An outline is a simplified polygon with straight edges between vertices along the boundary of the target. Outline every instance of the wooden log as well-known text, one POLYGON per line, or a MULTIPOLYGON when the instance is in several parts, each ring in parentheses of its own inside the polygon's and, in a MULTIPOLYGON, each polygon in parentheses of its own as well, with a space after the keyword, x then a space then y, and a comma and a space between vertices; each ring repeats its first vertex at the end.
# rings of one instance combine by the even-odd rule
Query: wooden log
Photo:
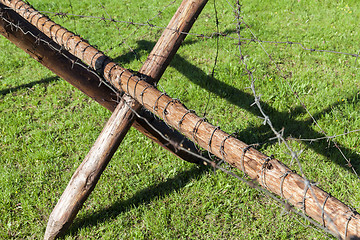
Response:
POLYGON ((318 187, 314 186, 306 179, 293 172, 285 165, 278 160, 270 158, 239 140, 232 137, 218 128, 206 122, 187 109, 179 102, 165 95, 149 84, 137 77, 132 75, 132 73, 103 57, 99 58, 99 51, 84 44, 80 38, 68 33, 58 25, 54 24, 47 18, 39 13, 33 12, 24 3, 16 4, 20 1, 13 1, 7 4, 21 14, 37 27, 44 27, 45 34, 59 38, 65 43, 66 48, 76 53, 85 52, 83 60, 90 63, 103 73, 105 78, 112 83, 116 88, 126 92, 138 101, 146 108, 161 117, 170 125, 179 130, 186 136, 196 141, 199 145, 243 171, 252 179, 256 180, 261 186, 278 195, 283 197, 291 204, 301 209, 312 218, 325 226, 335 234, 342 238, 353 236, 360 237, 360 214, 318 187))
POLYGON ((223 159, 233 166, 243 171, 252 179, 258 182, 261 186, 274 193, 285 198, 291 204, 301 209, 312 218, 323 224, 334 233, 344 238, 351 235, 360 236, 360 216, 356 211, 351 211, 349 207, 334 197, 331 196, 320 188, 313 185, 306 179, 293 172, 286 166, 277 159, 273 159, 252 148, 248 149, 249 146, 212 125, 188 110, 179 102, 165 95, 147 83, 119 69, 113 68, 114 64, 110 64, 105 67, 105 76, 112 80, 116 87, 120 88, 127 92, 134 98, 142 103, 144 107, 161 117, 170 125, 177 129, 189 138, 191 138, 202 147, 208 150, 218 157, 223 159))
MULTIPOLYGON (((0 34, 12 42, 54 73, 68 82, 104 107, 113 112, 117 104, 117 95, 110 87, 103 83, 101 79, 92 69, 84 67, 80 59, 65 51, 59 52, 60 46, 49 38, 36 28, 10 9, 5 9, 4 5, 0 4, 0 34)), ((149 138, 175 155, 186 161, 194 163, 201 163, 202 161, 193 154, 189 154, 188 152, 178 148, 178 145, 182 144, 184 148, 193 152, 197 152, 195 145, 177 131, 167 126, 164 122, 159 119, 154 117, 151 113, 142 109, 139 114, 147 120, 140 119, 136 119, 133 126, 149 138), (164 134, 169 139, 164 138, 164 134), (158 132, 164 133, 162 135, 158 132)))
MULTIPOLYGON (((90 151, 87 155, 82 163, 77 169, 54 209, 49 217, 44 239, 54 239, 59 236, 63 235, 92 191, 95 187, 102 173, 108 164, 116 150, 130 128, 135 118, 134 112, 141 108, 140 104, 129 96, 125 94, 108 121, 90 151)), ((193 23, 205 5, 208 0, 184 0, 181 4, 177 11, 142 67, 139 72, 150 79, 154 84, 159 80, 184 39, 186 35, 180 33, 184 31, 189 31, 193 23), (197 8, 192 8, 192 11, 187 11, 188 7, 192 7, 195 3, 197 8), (174 33, 171 29, 178 29, 179 33, 174 33)))
POLYGON ((133 99, 127 95, 124 95, 121 102, 118 105, 88 154, 82 163, 77 169, 71 179, 67 187, 50 215, 44 237, 44 239, 54 239, 63 234, 71 224, 85 201, 95 187, 97 182, 117 148, 113 147, 119 145, 126 133, 126 132, 130 127, 133 119, 132 115, 128 115, 129 106, 136 107, 130 104, 133 104, 133 99))

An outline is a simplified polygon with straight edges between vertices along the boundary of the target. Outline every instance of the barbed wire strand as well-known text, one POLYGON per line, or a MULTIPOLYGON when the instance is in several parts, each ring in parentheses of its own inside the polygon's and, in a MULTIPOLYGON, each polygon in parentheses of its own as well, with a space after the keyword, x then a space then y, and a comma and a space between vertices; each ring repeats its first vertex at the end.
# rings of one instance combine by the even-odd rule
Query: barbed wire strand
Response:
MULTIPOLYGON (((104 84, 105 84, 109 87, 115 92, 117 92, 109 83, 101 78, 96 72, 80 62, 76 62, 73 64, 78 64, 88 70, 92 72, 98 76, 100 81, 104 84)), ((67 57, 63 52, 63 50, 60 46, 60 49, 57 49, 53 47, 51 43, 39 38, 39 37, 34 35, 30 32, 27 32, 21 31, 25 34, 29 34, 38 39, 37 40, 37 41, 41 41, 49 45, 50 47, 58 52, 63 55, 67 57)), ((245 180, 237 176, 236 177, 233 173, 229 173, 228 170, 227 170, 216 165, 213 165, 217 167, 216 168, 221 170, 241 180, 245 180)), ((22 28, 10 22, 7 22, 11 25, 15 27, 20 30, 22 30, 22 28)), ((267 190, 267 192, 271 198, 277 199, 274 195, 270 194, 267 190)), ((255 187, 262 192, 264 191, 262 188, 258 187, 255 187)), ((147 121, 148 120, 144 118, 139 115, 137 115, 137 117, 141 117, 142 119, 147 121)), ((251 185, 252 185, 256 186, 250 182, 246 181, 244 182, 247 183, 251 185)), ((167 137, 161 134, 165 139, 169 139, 167 140, 170 141, 170 139, 166 138, 167 137)), ((289 208, 289 205, 288 207, 286 202, 285 204, 286 208, 289 208)), ((312 219, 307 219, 310 221, 312 221, 312 219)), ((150 125, 151 125, 149 122, 147 123, 150 125)), ((210 164, 211 164, 211 162, 207 162, 210 164)), ((154 130, 156 130, 155 127, 154 130)), ((159 132, 158 132, 159 134, 161 133, 159 132)), ((188 151, 185 149, 184 149, 184 150, 188 151)), ((304 217, 307 218, 307 216, 304 217)), ((314 224, 316 224, 315 221, 314 224)), ((302 213, 297 213, 300 214, 302 213)))
MULTIPOLYGON (((307 190, 310 189, 312 195, 315 200, 316 204, 318 205, 319 209, 323 209, 318 200, 314 192, 313 191, 311 186, 316 184, 308 180, 303 169, 298 155, 290 146, 284 138, 282 131, 281 133, 276 130, 271 121, 269 116, 265 114, 265 112, 262 107, 260 101, 261 95, 256 93, 255 83, 255 79, 252 72, 249 68, 243 56, 241 45, 241 41, 239 38, 238 46, 240 62, 244 65, 245 71, 246 71, 251 82, 250 88, 254 96, 254 103, 251 105, 256 105, 260 112, 262 116, 260 117, 264 120, 263 124, 265 125, 267 124, 275 135, 286 147, 290 153, 292 158, 297 162, 299 170, 301 174, 304 179, 304 184, 303 209, 305 215, 305 202, 307 190)), ((241 5, 238 0, 237 0, 234 8, 233 8, 235 19, 237 23, 237 33, 240 39, 241 26, 244 22, 241 16, 241 5)), ((328 224, 332 224, 338 236, 340 236, 336 226, 331 218, 326 214, 325 214, 328 224)), ((266 166, 268 159, 265 159, 263 166, 266 166)), ((261 181, 263 181, 265 177, 261 177, 261 181)), ((266 187, 266 183, 261 184, 266 187)), ((262 174, 264 168, 262 168, 262 174)))
MULTIPOLYGON (((279 66, 269 53, 266 50, 259 40, 258 42, 259 44, 263 51, 264 51, 271 61, 275 66, 280 75, 288 85, 296 99, 297 99, 318 128, 319 128, 320 132, 326 136, 327 136, 326 132, 324 130, 317 121, 306 106, 305 104, 298 94, 294 89, 288 80, 287 76, 285 75, 279 66)), ((345 160, 347 162, 347 166, 351 169, 358 179, 360 179, 360 178, 354 167, 351 163, 350 159, 347 158, 336 141, 331 138, 328 138, 334 145, 345 160)), ((254 38, 258 38, 256 36, 249 26, 244 20, 242 17, 241 20, 242 24, 246 26, 246 27, 250 32, 254 38)), ((255 96, 255 104, 259 107, 257 102, 259 102, 260 94, 259 96, 255 96)), ((264 122, 267 122, 267 118, 268 116, 264 114, 263 113, 261 109, 260 111, 263 115, 264 119, 264 122)), ((269 125, 272 130, 274 130, 271 123, 269 125)), ((254 93, 255 89, 251 87, 254 93)), ((302 173, 302 169, 300 165, 300 170, 302 173)), ((239 42, 240 46, 241 42, 239 42)))
MULTIPOLYGON (((234 172, 223 167, 222 167, 213 160, 202 155, 198 153, 195 153, 185 148, 177 144, 173 146, 192 155, 197 157, 202 160, 204 165, 208 165, 225 173, 243 182, 249 186, 255 189, 262 194, 271 198, 283 206, 283 209, 288 213, 292 212, 300 216, 305 219, 318 228, 323 230, 323 231, 336 237, 340 236, 339 234, 337 235, 329 230, 329 229, 321 225, 309 217, 301 211, 294 208, 285 200, 279 198, 266 189, 262 188, 259 184, 252 180, 247 180, 234 172)), ((172 143, 171 139, 170 139, 160 131, 151 124, 148 119, 142 116, 135 110, 125 101, 124 102, 127 106, 136 116, 136 117, 141 119, 147 123, 155 132, 165 139, 170 143, 172 143)), ((228 164, 227 165, 231 170, 232 166, 228 164)), ((313 227, 310 224, 309 227, 313 227)), ((323 232, 320 233, 324 234, 323 232)))
MULTIPOLYGON (((105 12, 105 13, 108 17, 109 20, 110 18, 110 23, 113 23, 115 27, 118 31, 118 36, 122 39, 120 44, 119 42, 118 44, 119 46, 123 44, 130 50, 130 52, 134 54, 136 60, 140 61, 143 64, 140 59, 138 55, 132 47, 128 44, 127 43, 127 39, 129 38, 124 38, 122 35, 121 30, 118 26, 117 24, 111 16, 110 16, 105 7, 102 3, 101 0, 98 0, 99 3, 102 8, 105 12)), ((140 28, 137 28, 133 33, 128 36, 129 37, 136 33, 136 31, 140 28)))
MULTIPOLYGON (((115 19, 112 17, 106 18, 103 16, 85 15, 73 14, 65 12, 43 11, 39 11, 37 12, 48 14, 62 18, 71 16, 74 17, 82 18, 97 19, 101 21, 106 21, 111 22, 122 23, 128 25, 137 25, 141 27, 145 27, 163 29, 167 29, 176 32, 178 31, 175 29, 170 29, 166 27, 160 26, 150 23, 154 19, 150 19, 146 22, 141 23, 132 21, 120 20, 115 19)), ((358 53, 354 53, 339 51, 323 49, 319 49, 312 47, 308 47, 303 43, 289 40, 288 37, 286 41, 262 40, 255 38, 250 38, 240 37, 241 40, 249 43, 254 42, 260 43, 277 44, 281 44, 289 46, 299 46, 303 50, 311 52, 320 52, 337 54, 350 56, 355 57, 355 65, 357 60, 360 56, 360 50, 358 53)), ((220 37, 218 36, 229 38, 235 40, 239 39, 237 36, 232 36, 229 34, 217 31, 218 32, 204 33, 200 33, 180 32, 183 34, 195 36, 200 38, 211 39, 215 37, 220 37)), ((162 16, 159 14, 155 16, 162 16)), ((168 5, 171 5, 174 1, 168 5)), ((227 1, 230 6, 231 4, 227 1)))
MULTIPOLYGON (((278 198, 265 189, 260 187, 252 181, 248 181, 232 172, 226 169, 221 167, 213 161, 210 160, 199 155, 196 155, 201 158, 206 162, 215 168, 220 170, 244 182, 250 186, 272 198, 283 205, 284 209, 288 209, 289 205, 286 201, 278 198)), ((261 113, 264 120, 264 124, 268 124, 273 131, 274 131, 277 138, 282 140, 286 145, 286 140, 282 137, 282 133, 277 132, 272 125, 270 120, 268 116, 261 109, 260 100, 260 96, 255 91, 255 81, 252 76, 250 77, 252 74, 248 74, 252 81, 251 82, 251 88, 254 94, 255 100, 254 104, 259 108, 261 113)), ((8 21, 4 18, 3 20, 7 21, 10 25, 23 32, 24 35, 30 34, 39 41, 45 43, 54 50, 58 52, 69 59, 63 52, 62 46, 60 49, 54 47, 51 43, 39 38, 28 31, 23 31, 21 27, 8 21)), ((104 84, 114 91, 115 93, 119 92, 113 88, 111 84, 98 75, 95 71, 86 65, 78 61, 72 63, 76 64, 82 67, 95 74, 99 79, 100 83, 104 84)), ((323 229, 326 233, 334 234, 324 227, 318 224, 318 223, 311 219, 303 213, 290 207, 292 211, 300 215, 319 228, 323 229)), ((242 39, 239 32, 239 46, 240 56, 242 56, 241 51, 241 43, 242 39)), ((155 131, 170 142, 171 140, 169 139, 156 129, 153 127, 155 131)), ((306 187, 310 189, 313 184, 309 181, 305 183, 306 187)), ((334 137, 345 135, 344 133, 339 135, 331 136, 327 136, 320 139, 327 138, 336 138, 334 137)), ((147 121, 150 126, 152 126, 147 120, 135 112, 136 116, 146 121, 147 121)), ((291 151, 292 157, 296 159, 298 157, 295 152, 291 151)), ((300 161, 296 160, 298 161, 300 170, 304 176, 305 176, 301 167, 300 161)), ((181 149, 190 153, 191 154, 195 154, 183 148, 181 149)), ((354 130, 345 134, 358 131, 359 130, 354 130)), ((305 201, 306 194, 304 194, 304 203, 305 201)), ((208 144, 211 146, 211 139, 208 144)), ((248 73, 252 72, 247 69, 248 73)), ((214 128, 214 133, 216 130, 214 128)), ((210 159, 212 157, 209 155, 210 159)))
POLYGON ((291 140, 306 141, 310 142, 314 142, 322 140, 328 140, 333 139, 339 137, 348 135, 352 133, 360 132, 360 129, 356 129, 354 130, 348 131, 344 133, 340 134, 336 134, 331 136, 327 136, 315 138, 299 138, 289 137, 286 139, 291 140))
MULTIPOLYGON (((212 68, 210 77, 213 78, 214 78, 216 67, 218 59, 219 53, 219 37, 217 37, 216 40, 216 49, 214 61, 213 66, 212 68)), ((217 31, 218 33, 219 31, 219 22, 217 10, 216 5, 216 0, 213 0, 213 4, 215 19, 215 23, 217 31)), ((204 109, 203 117, 206 117, 207 113, 207 110, 210 103, 211 97, 211 91, 208 91, 208 97, 207 102, 204 109)))

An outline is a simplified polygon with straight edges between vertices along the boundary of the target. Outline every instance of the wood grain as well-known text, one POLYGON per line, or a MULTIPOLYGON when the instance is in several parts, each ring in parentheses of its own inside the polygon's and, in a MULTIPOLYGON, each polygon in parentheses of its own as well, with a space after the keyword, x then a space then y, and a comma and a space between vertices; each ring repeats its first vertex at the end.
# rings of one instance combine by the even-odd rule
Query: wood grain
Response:
MULTIPOLYGON (((118 104, 117 100, 118 96, 113 90, 103 83, 96 73, 78 64, 81 60, 68 52, 63 50, 61 54, 58 51, 61 47, 45 35, 35 27, 29 23, 12 10, 3 8, 6 7, 0 3, 0 34, 2 35, 19 47, 44 66, 60 77, 68 82, 104 107, 113 112, 118 104), (15 26, 21 27, 21 30, 15 26)), ((177 131, 169 127, 161 120, 155 117, 149 112, 142 109, 139 113, 144 119, 139 118, 135 120, 133 127, 155 142, 175 155, 186 161, 194 163, 201 163, 202 161, 194 155, 176 147, 181 144, 187 149, 193 152, 197 152, 194 144, 177 131), (167 139, 162 136, 159 132, 160 130, 167 139)))
POLYGON ((21 1, 11 1, 9 6, 15 8, 17 12, 21 14, 37 27, 44 27, 44 33, 49 36, 53 36, 63 43, 66 48, 75 54, 83 53, 83 60, 100 71, 116 88, 126 92, 138 101, 146 108, 161 117, 169 124, 197 143, 202 147, 209 150, 218 157, 223 158, 230 164, 244 171, 250 178, 255 180, 263 187, 274 193, 284 197, 291 204, 301 209, 312 218, 324 225, 335 234, 344 239, 350 236, 360 237, 360 216, 357 212, 353 211, 346 205, 320 188, 311 184, 305 179, 293 172, 277 159, 273 159, 252 148, 248 149, 247 144, 232 137, 208 123, 194 114, 189 112, 181 103, 163 94, 148 83, 140 79, 127 70, 110 61, 105 57, 100 57, 100 53, 96 49, 85 44, 80 37, 68 33, 60 26, 53 23, 39 13, 29 11, 21 1))
MULTIPOLYGON (((63 235, 94 188, 104 170, 134 121, 136 117, 133 111, 138 111, 142 105, 125 93, 121 100, 91 149, 80 166, 77 169, 54 209, 49 217, 44 239, 54 239, 59 236, 63 235)), ((156 83, 160 78, 178 49, 186 35, 181 33, 183 31, 188 31, 208 0, 184 0, 174 15, 172 19, 142 67, 139 72, 145 77, 151 80, 152 83, 156 83), (193 9, 193 11, 183 11, 196 3, 198 7, 193 9), (174 33, 171 29, 178 29, 179 33, 174 33)))

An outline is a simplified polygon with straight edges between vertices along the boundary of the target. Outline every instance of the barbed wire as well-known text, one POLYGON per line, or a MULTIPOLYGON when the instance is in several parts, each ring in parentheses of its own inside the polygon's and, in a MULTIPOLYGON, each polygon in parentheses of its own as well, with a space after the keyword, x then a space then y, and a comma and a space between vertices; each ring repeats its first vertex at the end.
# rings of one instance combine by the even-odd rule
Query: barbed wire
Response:
MULTIPOLYGON (((140 60, 137 54, 132 47, 128 44, 127 44, 126 40, 131 36, 137 32, 138 28, 134 30, 135 31, 126 38, 122 37, 122 34, 120 29, 116 23, 116 22, 111 20, 110 22, 113 23, 113 24, 118 31, 118 35, 121 39, 121 43, 118 43, 119 46, 123 44, 134 54, 136 60, 140 61, 140 60)), ((109 19, 112 19, 108 12, 107 11, 105 7, 101 2, 101 0, 98 0, 99 3, 101 7, 105 12, 109 19)))
MULTIPOLYGON (((286 143, 289 138, 285 139, 281 130, 277 131, 273 125, 270 118, 261 107, 261 95, 256 92, 255 84, 255 80, 251 70, 248 67, 244 59, 241 47, 245 38, 240 37, 240 28, 237 32, 238 36, 238 46, 240 54, 240 61, 243 63, 251 81, 251 85, 249 88, 253 92, 254 98, 254 103, 258 108, 262 116, 261 117, 274 133, 276 137, 279 141, 283 142, 290 152, 292 159, 296 161, 302 175, 305 179, 304 199, 304 209, 305 205, 306 193, 308 190, 312 191, 312 186, 316 184, 306 178, 304 170, 302 168, 299 158, 299 154, 291 149, 291 147, 286 143)), ((326 227, 319 224, 311 219, 303 212, 295 209, 288 203, 286 199, 280 199, 266 189, 260 187, 258 184, 251 180, 246 180, 245 178, 241 177, 232 171, 232 166, 228 164, 225 166, 228 168, 221 167, 219 163, 225 161, 219 160, 213 160, 209 152, 209 158, 207 158, 202 155, 197 154, 197 157, 201 158, 202 160, 212 167, 220 170, 227 174, 232 176, 242 181, 251 187, 256 189, 263 194, 270 197, 282 205, 287 212, 293 212, 301 216, 306 219, 317 227, 329 233, 331 233, 326 227)), ((76 64, 90 71, 98 76, 100 82, 112 89, 115 93, 119 94, 117 90, 108 82, 101 77, 93 70, 89 67, 81 62, 73 62, 76 64)), ((325 136, 320 138, 308 139, 298 139, 296 140, 309 141, 316 141, 324 139, 331 140, 337 137, 360 131, 359 129, 342 134, 327 136, 321 127, 319 127, 325 136)), ((64 53, 62 48, 54 48, 53 44, 42 39, 34 35, 30 32, 23 32, 25 35, 29 34, 40 41, 49 45, 51 48, 69 59, 64 53)), ((239 8, 234 10, 237 18, 238 27, 241 24, 246 24, 240 14, 240 5, 237 0, 237 7, 239 8)), ((278 43, 280 42, 259 41, 254 35, 254 39, 248 39, 249 42, 268 43, 278 43)), ((128 106, 135 113, 137 117, 147 121, 150 126, 152 126, 147 119, 141 116, 128 106)), ((329 51, 327 52, 349 55, 356 57, 359 56, 348 53, 329 51)), ((8 21, 8 24, 22 31, 21 27, 8 21)), ((216 55, 212 72, 213 74, 215 69, 218 55, 216 55)), ((153 129, 170 142, 170 140, 155 128, 153 129)), ((180 146, 176 146, 191 154, 196 154, 180 146)), ((331 224, 332 220, 327 218, 326 213, 325 215, 327 222, 331 224)), ((219 32, 213 36, 223 36, 219 32)), ((296 43, 282 42, 286 44, 292 45, 296 43)), ((314 122, 318 125, 316 121, 309 112, 309 115, 313 118, 314 122)), ((325 208, 317 201, 320 207, 323 209, 325 208)), ((284 179, 289 173, 284 173, 284 179)), ((357 177, 358 176, 354 168, 353 169, 357 177)), ((217 26, 218 28, 218 21, 216 17, 217 26)), ((302 106, 308 111, 305 105, 302 106)), ((328 50, 318 50, 319 52, 328 50)), ((117 22, 113 20, 109 20, 112 22, 117 22)), ((211 137, 209 146, 211 146, 211 137)), ((316 196, 313 192, 312 196, 316 196)), ((265 170, 264 172, 261 174, 265 174, 265 170)), ((266 160, 264 164, 265 167, 266 160)))
MULTIPOLYGON (((308 180, 301 163, 299 157, 300 153, 293 150, 292 149, 283 136, 283 131, 277 131, 274 126, 269 116, 265 112, 261 105, 260 101, 261 95, 256 92, 255 83, 255 79, 252 70, 250 70, 243 56, 242 50, 241 35, 240 36, 241 25, 245 25, 255 39, 256 37, 244 20, 241 15, 241 3, 237 0, 234 8, 233 9, 236 21, 237 21, 237 33, 239 37, 238 47, 240 55, 239 57, 240 61, 243 65, 251 83, 250 87, 247 87, 252 91, 254 98, 254 103, 251 105, 256 105, 259 110, 261 114, 261 118, 264 120, 263 124, 266 125, 267 124, 275 135, 275 138, 285 145, 292 159, 296 161, 301 174, 304 179, 304 195, 302 204, 304 213, 306 204, 305 203, 307 191, 310 190, 319 208, 322 209, 323 217, 323 221, 325 224, 324 216, 326 216, 327 221, 334 227, 337 234, 341 238, 338 230, 332 219, 326 214, 324 214, 324 208, 326 200, 322 206, 316 196, 312 187, 318 184, 308 180)), ((297 97, 297 98, 310 116, 326 137, 326 134, 316 121, 299 97, 292 88, 291 89, 297 97)), ((286 76, 282 72, 276 63, 266 51, 262 45, 261 47, 266 53, 272 61, 274 63, 284 79, 286 80, 286 76)), ((336 146, 342 154, 344 158, 348 161, 348 160, 343 154, 336 144, 336 146)), ((352 168, 357 177, 358 176, 354 168, 352 168)), ((267 164, 266 159, 263 164, 265 165, 267 164)), ((346 237, 347 228, 346 226, 345 237, 346 237)), ((267 184, 261 184, 265 186, 267 184)), ((292 86, 289 84, 290 88, 292 86)), ((327 138, 330 140, 332 138, 327 138)))
MULTIPOLYGON (((327 223, 332 225, 336 228, 332 220, 324 211, 325 202, 322 207, 316 196, 312 188, 312 186, 318 185, 317 184, 307 179, 303 170, 297 153, 291 149, 285 138, 282 136, 283 132, 276 131, 269 117, 265 113, 262 108, 260 102, 260 95, 257 95, 255 88, 255 81, 253 77, 252 72, 248 69, 247 65, 244 60, 244 58, 240 57, 245 65, 246 70, 249 74, 249 78, 251 78, 251 87, 250 87, 253 92, 255 99, 254 104, 258 106, 264 120, 264 124, 268 124, 272 130, 275 134, 277 138, 283 142, 289 150, 292 157, 298 164, 301 173, 305 180, 304 181, 305 185, 304 189, 303 206, 303 215, 306 216, 305 211, 305 202, 307 191, 310 190, 317 203, 319 208, 323 210, 323 222, 325 223, 326 218, 327 223)), ((226 169, 218 167, 220 161, 213 160, 211 154, 209 153, 211 150, 211 141, 212 137, 215 132, 219 127, 216 127, 212 133, 209 141, 209 145, 208 154, 212 167, 219 169, 230 175, 242 180, 243 181, 247 181, 230 171, 226 169)), ((241 39, 240 32, 238 32, 239 38, 239 45, 240 56, 242 56, 241 49, 241 39)), ((195 136, 197 128, 202 122, 198 122, 194 129, 194 135, 195 136)), ((269 192, 272 198, 278 199, 277 197, 269 192)), ((336 229, 337 233, 336 237, 340 237, 339 233, 336 229)), ((202 117, 201 121, 206 121, 206 119, 202 117)), ((266 166, 266 160, 265 160, 263 170, 266 166)), ((266 176, 262 176, 262 180, 263 182, 266 176)), ((264 170, 261 175, 265 175, 265 171, 264 170)), ((194 136, 193 140, 196 142, 196 138, 194 136)), ((240 15, 237 20, 241 20, 240 15)), ((266 183, 261 184, 266 187, 266 183)), ((325 224, 324 224, 323 228, 326 229, 325 224)), ((285 177, 288 173, 285 173, 284 176, 285 177)), ((166 92, 162 93, 166 95, 166 92)), ((251 181, 249 185, 252 185, 251 181)), ((237 29, 240 30, 239 26, 237 29)), ((166 110, 165 106, 164 113, 166 110)), ((244 148, 244 152, 246 151, 244 148)), ((218 21, 217 26, 218 28, 218 21)), ((237 23, 240 24, 240 22, 237 23)))
MULTIPOLYGON (((241 181, 246 184, 250 187, 256 190, 264 196, 270 197, 272 199, 283 207, 283 211, 282 214, 287 213, 289 214, 294 213, 300 216, 308 221, 319 229, 323 230, 322 235, 325 232, 336 237, 341 238, 340 234, 336 235, 323 225, 321 225, 309 217, 302 211, 298 210, 288 203, 286 199, 279 198, 268 190, 261 187, 258 183, 253 180, 242 177, 233 171, 234 167, 229 164, 223 159, 221 160, 213 157, 208 150, 199 148, 199 153, 193 152, 185 148, 183 148, 181 144, 175 144, 174 147, 198 158, 202 160, 205 166, 209 166, 215 170, 219 170, 241 181), (225 167, 221 166, 226 163, 225 167), (205 157, 207 154, 209 158, 205 157)), ((166 138, 170 144, 174 143, 169 138, 151 124, 148 119, 142 116, 127 103, 127 101, 123 101, 130 110, 139 118, 148 123, 148 125, 152 127, 152 129, 165 139, 166 138)), ((310 225, 306 225, 312 228, 317 229, 310 225)), ((302 224, 299 219, 295 219, 302 224)), ((148 110, 143 110, 150 112, 148 110)), ((246 149, 243 150, 246 152, 246 149)), ((190 111, 194 112, 193 110, 190 111)))
POLYGON ((171 1, 160 10, 158 11, 157 15, 156 15, 153 17, 147 20, 147 24, 148 22, 150 25, 150 21, 151 23, 155 18, 159 18, 163 13, 163 12, 176 3, 176 0, 172 0, 174 1, 171 1))
MULTIPOLYGON (((172 1, 162 10, 158 12, 158 14, 145 22, 137 22, 125 20, 118 20, 111 16, 107 14, 107 17, 103 16, 88 15, 74 14, 66 12, 42 11, 38 12, 62 18, 68 17, 72 17, 94 19, 101 21, 113 23, 119 23, 124 24, 127 26, 135 26, 142 27, 155 28, 165 30, 165 29, 177 32, 179 31, 176 29, 170 29, 166 27, 157 25, 149 22, 151 22, 157 17, 161 16, 162 12, 175 3, 177 1, 172 1)), ((313 52, 319 52, 336 54, 345 55, 351 56, 356 58, 355 63, 356 65, 357 60, 360 56, 360 51, 357 53, 338 51, 326 49, 321 49, 314 47, 307 47, 306 44, 296 41, 289 40, 288 36, 286 40, 263 40, 253 37, 252 38, 240 37, 242 43, 260 43, 277 44, 281 44, 287 46, 297 46, 306 51, 313 52)), ((232 36, 227 33, 218 31, 209 33, 201 33, 185 32, 181 31, 182 34, 194 36, 199 38, 210 39, 221 37, 237 40, 240 39, 236 36, 232 36)), ((227 1, 229 5, 231 4, 227 1)))
MULTIPOLYGON (((91 73, 95 76, 96 76, 100 83, 100 85, 103 84, 113 91, 115 94, 119 94, 119 93, 113 85, 102 77, 93 69, 89 66, 84 63, 80 60, 74 61, 65 53, 67 53, 62 46, 58 46, 51 40, 46 40, 41 36, 36 35, 31 32, 32 31, 23 30, 23 28, 20 24, 16 24, 10 21, 2 15, 2 11, 0 14, 0 18, 10 26, 20 31, 25 35, 29 35, 36 39, 36 42, 41 42, 46 45, 51 49, 64 57, 68 60, 72 62, 72 66, 77 65, 91 73)), ((12 10, 11 8, 7 8, 5 9, 12 10)))
MULTIPOLYGON (((214 78, 216 66, 217 64, 219 53, 219 38, 216 38, 216 49, 213 66, 212 68, 210 77, 213 78, 214 78)), ((216 0, 214 0, 213 4, 215 19, 215 21, 217 32, 219 32, 219 22, 217 10, 216 5, 216 0)), ((203 117, 206 117, 207 113, 207 110, 210 103, 211 97, 211 93, 209 90, 208 95, 208 97, 207 102, 204 109, 203 117)))
MULTIPOLYGON (((259 44, 261 48, 266 54, 268 56, 270 60, 275 66, 280 75, 284 80, 289 87, 295 97, 300 103, 315 124, 319 129, 322 134, 330 141, 332 142, 341 155, 345 160, 347 162, 347 166, 351 169, 358 179, 360 179, 360 178, 357 172, 351 162, 349 158, 347 158, 343 151, 341 149, 337 142, 332 139, 334 138, 329 137, 321 126, 311 113, 303 101, 293 87, 288 80, 288 78, 283 72, 280 67, 273 58, 266 50, 262 44, 261 45, 261 41, 257 41, 259 44)), ((254 38, 254 39, 258 38, 256 36, 251 29, 249 25, 245 22, 243 18, 238 18, 241 19, 241 23, 249 30, 251 34, 254 38)), ((251 88, 255 96, 255 100, 254 104, 256 104, 259 108, 260 102, 259 104, 260 97, 261 95, 256 96, 255 89, 252 82, 251 88)), ((276 135, 276 137, 282 136, 283 135, 279 135, 273 127, 271 121, 269 125, 269 126, 276 135)), ((262 112, 262 110, 259 111, 262 113, 264 119, 264 123, 269 123, 268 120, 268 116, 262 112)), ((302 168, 299 164, 300 171, 302 172, 302 168)), ((239 40, 239 49, 241 44, 239 40)), ((293 156, 293 154, 290 155, 293 156)))
POLYGON ((348 131, 344 133, 340 134, 336 134, 331 136, 327 136, 315 138, 299 138, 289 137, 286 139, 290 140, 305 141, 311 142, 314 142, 322 140, 326 140, 328 141, 335 138, 348 135, 352 133, 360 132, 360 129, 355 129, 357 130, 348 131))

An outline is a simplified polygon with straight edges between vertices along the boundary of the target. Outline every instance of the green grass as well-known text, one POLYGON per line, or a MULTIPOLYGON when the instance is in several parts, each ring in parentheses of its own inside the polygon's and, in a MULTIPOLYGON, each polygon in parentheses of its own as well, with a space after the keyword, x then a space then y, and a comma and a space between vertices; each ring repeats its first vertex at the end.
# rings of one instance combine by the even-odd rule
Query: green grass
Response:
MULTIPOLYGON (((176 158, 133 129, 128 134, 102 176, 97 186, 64 238, 69 239, 325 239, 324 233, 310 226, 304 219, 285 213, 278 204, 230 176, 220 172, 215 175, 211 169, 190 164, 176 158)), ((45 230, 48 217, 75 170, 87 153, 109 117, 109 112, 64 81, 58 78, 4 38, 0 38, 0 239, 41 239, 45 230)), ((296 45, 262 43, 266 50, 289 78, 286 83, 259 44, 253 42, 241 46, 249 67, 255 67, 256 87, 258 94, 262 94, 261 103, 277 130, 284 128, 285 137, 317 138, 323 136, 295 97, 289 85, 296 91, 308 109, 329 136, 360 128, 359 80, 356 74, 360 63, 350 56, 328 53, 306 51, 296 45)), ((210 78, 216 51, 216 38, 206 39, 189 35, 159 83, 169 95, 178 98, 190 108, 202 115, 207 107, 207 119, 229 133, 235 132, 245 143, 263 143, 258 149, 290 165, 291 159, 284 146, 270 140, 274 135, 259 117, 258 108, 250 106, 253 101, 249 80, 238 58, 237 38, 232 6, 225 1, 216 1, 221 32, 227 32, 230 37, 219 37, 219 55, 214 78, 210 78)), ((360 5, 357 1, 244 1, 242 3, 242 16, 258 38, 265 40, 301 42, 308 48, 333 50, 354 53, 358 52, 360 5)), ((156 28, 142 27, 134 33, 135 26, 119 23, 120 35, 114 24, 87 18, 53 17, 54 20, 87 39, 125 67, 138 70, 163 30, 156 28), (126 44, 135 50, 139 60, 132 54, 126 44)), ((300 158, 307 177, 344 202, 358 208, 360 203, 359 181, 336 149, 326 140, 314 142, 289 141, 294 150, 304 150, 300 158)), ((30 3, 39 10, 68 12, 83 15, 105 16, 109 14, 119 20, 143 22, 156 15, 169 1, 103 1, 105 11, 97 1, 73 1, 71 7, 68 1, 34 1, 30 3)), ((335 138, 358 172, 360 172, 360 143, 359 132, 335 138)), ((216 31, 213 1, 207 5, 192 29, 192 33, 209 34, 216 31)), ((158 26, 166 26, 180 2, 178 1, 150 23, 158 26)), ((243 37, 253 37, 245 27, 241 33, 243 37)), ((298 169, 294 163, 291 168, 298 169)))

